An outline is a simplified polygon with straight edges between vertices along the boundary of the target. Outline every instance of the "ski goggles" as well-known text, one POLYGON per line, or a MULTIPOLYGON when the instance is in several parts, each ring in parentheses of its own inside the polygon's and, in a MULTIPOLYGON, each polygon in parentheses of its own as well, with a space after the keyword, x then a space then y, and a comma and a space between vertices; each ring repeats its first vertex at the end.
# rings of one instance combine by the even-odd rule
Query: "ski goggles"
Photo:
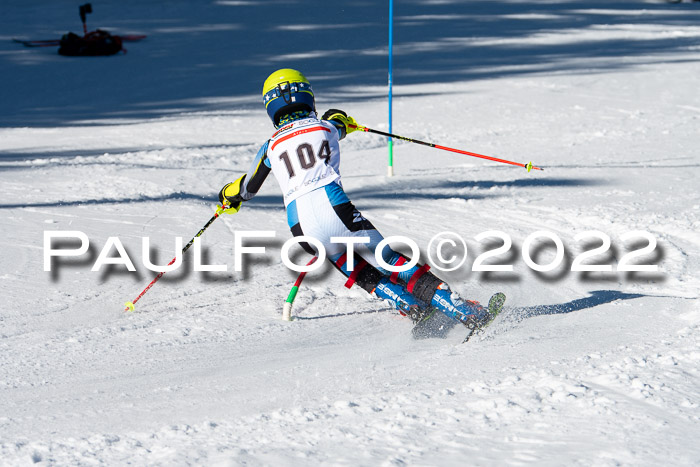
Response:
POLYGON ((263 104, 267 107, 270 102, 278 97, 282 97, 286 104, 293 103, 292 94, 302 92, 309 93, 313 98, 313 92, 310 84, 303 82, 282 82, 263 95, 263 104))

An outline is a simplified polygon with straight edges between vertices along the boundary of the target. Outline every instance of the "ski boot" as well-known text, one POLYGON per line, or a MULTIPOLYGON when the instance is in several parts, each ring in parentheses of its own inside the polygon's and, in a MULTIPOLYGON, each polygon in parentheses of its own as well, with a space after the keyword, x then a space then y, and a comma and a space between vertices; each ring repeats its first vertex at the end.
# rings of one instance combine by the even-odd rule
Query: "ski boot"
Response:
POLYGON ((495 294, 489 301, 488 307, 483 307, 478 301, 464 300, 455 292, 452 292, 447 284, 441 283, 438 287, 431 301, 431 305, 437 308, 446 315, 459 321, 465 325, 470 331, 467 339, 476 331, 484 328, 492 321, 501 310, 505 299, 505 295, 501 293, 495 294))
POLYGON ((435 311, 424 303, 417 299, 402 286, 391 282, 386 278, 382 278, 375 288, 374 293, 377 297, 383 300, 391 307, 399 311, 402 316, 408 316, 415 324, 429 317, 435 311))

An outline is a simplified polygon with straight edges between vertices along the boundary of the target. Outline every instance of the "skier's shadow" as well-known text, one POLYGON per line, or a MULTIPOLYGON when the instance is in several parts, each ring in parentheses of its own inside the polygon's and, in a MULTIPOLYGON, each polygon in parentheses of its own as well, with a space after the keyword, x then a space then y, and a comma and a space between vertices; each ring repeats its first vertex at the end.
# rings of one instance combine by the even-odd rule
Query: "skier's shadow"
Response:
MULTIPOLYGON (((504 310, 503 317, 512 322, 519 322, 537 316, 563 314, 591 308, 619 300, 627 300, 645 297, 646 295, 635 293, 628 293, 612 290, 600 290, 591 292, 589 297, 575 299, 566 303, 550 305, 541 305, 529 307, 517 307, 504 310)), ((460 323, 441 313, 435 313, 430 319, 414 327, 412 333, 414 338, 419 339, 437 338, 442 339, 448 338, 453 328, 460 323)), ((294 318, 301 320, 310 320, 343 317, 353 315, 383 312, 393 310, 368 310, 319 316, 307 317, 299 316, 294 318)))
POLYGON ((513 308, 507 312, 511 321, 520 321, 537 316, 547 315, 564 314, 589 308, 619 300, 627 300, 639 298, 646 296, 646 295, 635 293, 628 293, 612 290, 600 290, 591 292, 590 296, 583 298, 575 299, 566 303, 550 305, 540 305, 529 307, 523 307, 513 308))
MULTIPOLYGON (((516 323, 537 316, 563 314, 595 307, 604 304, 619 300, 627 300, 643 297, 647 295, 632 293, 628 293, 612 290, 600 290, 591 292, 590 296, 573 300, 566 303, 551 305, 541 305, 529 307, 522 307, 506 308, 503 312, 501 317, 495 320, 503 319, 511 323, 516 323)), ((418 339, 435 338, 445 339, 449 337, 450 333, 458 322, 440 313, 436 313, 430 320, 417 326, 413 330, 413 336, 418 339)))

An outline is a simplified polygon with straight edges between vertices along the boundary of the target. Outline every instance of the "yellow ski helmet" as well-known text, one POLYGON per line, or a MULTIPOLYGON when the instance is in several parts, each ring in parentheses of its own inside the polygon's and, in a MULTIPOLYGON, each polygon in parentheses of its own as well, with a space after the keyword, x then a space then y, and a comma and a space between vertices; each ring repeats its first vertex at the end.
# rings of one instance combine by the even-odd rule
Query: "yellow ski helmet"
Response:
POLYGON ((278 126, 279 120, 284 116, 300 110, 315 111, 315 104, 314 95, 310 84, 306 77, 300 72, 296 70, 287 68, 278 70, 274 72, 265 80, 262 91, 263 101, 269 116, 275 126, 278 126))

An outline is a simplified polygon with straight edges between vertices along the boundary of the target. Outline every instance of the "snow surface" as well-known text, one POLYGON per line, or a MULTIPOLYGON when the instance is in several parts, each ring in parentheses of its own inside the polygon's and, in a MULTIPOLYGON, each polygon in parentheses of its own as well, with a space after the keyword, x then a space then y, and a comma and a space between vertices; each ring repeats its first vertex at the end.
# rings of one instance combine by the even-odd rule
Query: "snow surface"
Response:
MULTIPOLYGON (((201 237, 208 263, 229 265, 228 273, 194 273, 190 251, 181 270, 167 274, 137 304, 136 314, 121 311, 155 276, 141 265, 141 238, 150 237, 154 261, 164 264, 175 254, 175 237, 191 238, 213 214, 218 188, 246 170, 257 149, 273 131, 257 95, 263 79, 277 67, 299 67, 313 81, 318 108, 341 107, 367 126, 386 130, 386 2, 258 1, 95 1, 87 24, 120 33, 148 34, 146 41, 127 44, 127 55, 95 58, 60 58, 53 48, 27 49, 9 39, 50 39, 80 28, 76 2, 7 0, 0 18, 0 155, 3 310, 0 314, 0 465, 70 465, 700 465, 700 435, 700 261, 700 131, 700 4, 632 1, 404 1, 396 3, 394 131, 399 134, 547 168, 542 173, 399 142, 395 145, 396 177, 386 178, 386 140, 357 132, 342 143, 344 184, 351 199, 384 234, 414 238, 425 255, 430 237, 445 230, 459 233, 469 244, 469 259, 457 272, 438 273, 466 298, 485 301, 496 290, 508 294, 507 311, 485 334, 461 346, 451 339, 412 340, 410 323, 362 291, 344 289, 342 277, 329 267, 308 276, 295 303, 295 322, 280 321, 282 304, 296 275, 281 264, 279 248, 289 237, 279 190, 272 179, 239 214, 218 219, 201 237), (658 265, 659 272, 571 272, 571 262, 582 251, 600 246, 600 240, 576 241, 575 236, 590 229, 606 233, 613 247, 590 261, 615 266, 624 254, 647 243, 621 239, 629 231, 647 230, 659 242, 655 250, 638 261, 658 265), (563 265, 550 273, 535 273, 520 256, 526 237, 541 229, 560 236, 567 252, 563 265), (84 257, 56 259, 52 272, 43 271, 43 234, 55 230, 80 230, 90 236, 90 250, 84 257), (475 256, 501 244, 475 241, 474 236, 496 228, 514 239, 511 251, 495 260, 515 265, 512 273, 471 272, 475 256), (233 231, 273 230, 277 238, 254 242, 268 250, 234 273, 233 231), (91 273, 91 267, 110 237, 119 237, 138 269, 135 274, 118 265, 91 273)), ((550 262, 555 249, 547 242, 531 250, 540 264, 550 262)))

